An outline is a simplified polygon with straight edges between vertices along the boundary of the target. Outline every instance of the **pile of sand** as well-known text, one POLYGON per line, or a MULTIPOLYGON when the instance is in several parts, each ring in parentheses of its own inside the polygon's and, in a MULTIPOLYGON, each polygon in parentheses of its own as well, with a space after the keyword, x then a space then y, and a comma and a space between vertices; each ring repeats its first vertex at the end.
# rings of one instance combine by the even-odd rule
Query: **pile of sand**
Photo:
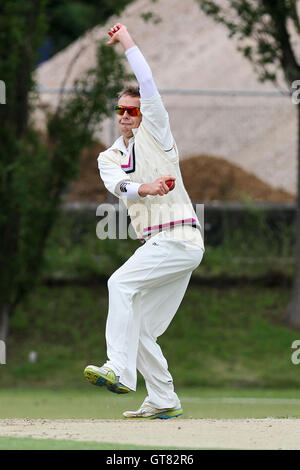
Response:
MULTIPOLYGON (((255 201, 288 202, 293 202, 296 198, 291 194, 282 190, 275 189, 254 175, 223 159, 205 155, 197 155, 185 159, 180 162, 181 172, 185 186, 193 202, 216 201, 232 201, 249 199, 255 201)), ((102 202, 107 200, 107 191, 99 175, 97 164, 97 156, 104 148, 102 144, 95 143, 83 152, 80 164, 80 168, 77 180, 73 182, 66 196, 68 202, 80 201, 85 202, 93 202, 97 201, 102 202)))
MULTIPOLYGON (((192 155, 212 155, 220 157, 250 173, 274 187, 295 194, 297 175, 297 118, 296 107, 287 97, 223 97, 209 96, 167 95, 162 92, 167 89, 246 90, 276 90, 273 84, 260 84, 250 63, 237 51, 235 41, 228 38, 226 29, 203 14, 195 0, 160 0, 153 2, 146 0, 136 0, 126 8, 120 17, 110 19, 105 26, 94 28, 58 54, 38 68, 36 77, 39 85, 46 87, 60 87, 69 69, 70 74, 64 85, 71 86, 74 80, 95 64, 96 41, 107 36, 108 27, 118 21, 125 23, 150 64, 158 87, 161 91, 169 113, 173 133, 179 149, 182 161, 192 155), (150 9, 162 22, 145 22, 140 16, 150 9), (82 48, 84 49, 70 69, 70 64, 82 48)), ((114 136, 117 137, 117 131, 107 119, 102 130, 99 129, 95 137, 106 146, 111 145, 114 136)), ((58 95, 44 94, 40 96, 43 104, 48 104, 53 107, 57 105, 58 95)), ((35 113, 36 122, 43 128, 43 118, 41 113, 35 113)), ((122 51, 122 46, 118 45, 118 50, 122 51)))

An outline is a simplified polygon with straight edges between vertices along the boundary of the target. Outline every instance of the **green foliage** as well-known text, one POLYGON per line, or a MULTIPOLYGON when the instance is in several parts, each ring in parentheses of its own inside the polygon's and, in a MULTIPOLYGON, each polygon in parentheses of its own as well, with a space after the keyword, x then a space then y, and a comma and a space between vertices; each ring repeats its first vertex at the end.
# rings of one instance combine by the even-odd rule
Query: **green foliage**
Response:
MULTIPOLYGON (((300 64, 298 51, 296 47, 300 37, 300 18, 297 0, 284 0, 280 1, 268 0, 224 0, 221 7, 219 0, 197 0, 201 9, 219 23, 226 27, 230 37, 237 39, 238 49, 253 65, 259 80, 263 82, 268 81, 280 83, 279 76, 283 75, 289 90, 292 90, 300 75, 300 64)), ((297 328, 300 324, 300 241, 300 195, 299 191, 300 179, 298 174, 298 206, 296 226, 295 272, 291 298, 286 311, 286 322, 297 328)), ((298 122, 297 136, 298 140, 297 159, 300 166, 300 106, 298 102, 297 106, 298 122)))
POLYGON ((154 24, 158 24, 162 22, 162 20, 160 16, 150 11, 149 11, 141 14, 140 17, 147 23, 150 21, 154 22, 152 23, 154 24))
POLYGON ((78 158, 83 148, 91 143, 94 129, 101 126, 101 121, 112 112, 112 101, 120 90, 125 80, 131 78, 126 72, 121 58, 112 48, 108 48, 104 43, 99 43, 97 55, 97 67, 88 71, 85 76, 75 82, 75 96, 64 103, 62 99, 59 107, 54 114, 48 114, 48 132, 52 150, 52 188, 48 188, 56 194, 60 194, 66 185, 76 174, 78 158), (59 178, 54 182, 55 175, 59 178))
MULTIPOLYGON (((244 277, 251 281, 259 278, 272 280, 278 276, 288 282, 292 279, 295 233, 295 225, 288 225, 284 219, 278 219, 275 226, 271 227, 263 211, 254 208, 245 206, 243 217, 236 218, 228 216, 226 212, 222 215, 223 223, 223 242, 217 246, 210 246, 205 238, 206 249, 203 260, 193 274, 194 278, 205 281, 212 280, 240 279, 244 277)), ((96 237, 96 230, 98 219, 95 213, 61 211, 54 227, 48 240, 45 252, 46 260, 43 273, 43 279, 64 280, 74 280, 87 282, 99 280, 109 276, 125 262, 141 245, 139 240, 125 239, 109 239, 101 240, 96 237)))
POLYGON ((196 0, 203 11, 217 22, 225 26, 228 31, 229 37, 235 37, 238 41, 238 50, 253 63, 256 72, 260 81, 277 81, 279 69, 283 70, 288 85, 299 77, 300 67, 289 34, 288 25, 291 21, 299 34, 300 30, 299 16, 296 7, 296 0, 285 0, 277 3, 271 0, 225 0, 220 7, 220 2, 211 0, 196 0))
POLYGON ((0 9, 0 24, 7 40, 0 42, 0 76, 7 84, 7 104, 0 107, 1 126, 0 131, 0 261, 0 334, 1 332, 1 313, 3 308, 11 314, 18 303, 34 285, 38 278, 43 261, 45 244, 55 220, 62 193, 76 174, 78 161, 83 148, 91 142, 93 133, 96 127, 100 127, 103 119, 111 113, 112 101, 123 86, 124 80, 128 79, 121 57, 112 49, 100 43, 98 47, 96 68, 88 71, 86 75, 75 83, 76 93, 67 100, 61 100, 58 109, 53 113, 47 115, 48 133, 45 143, 29 124, 29 95, 35 85, 32 77, 37 55, 37 51, 45 32, 45 1, 20 3, 8 0, 0 9))
POLYGON ((15 158, 13 168, 2 167, 1 175, 11 173, 9 183, 1 185, 0 190, 1 204, 5 201, 6 205, 0 207, 5 209, 2 214, 1 226, 2 240, 0 255, 0 269, 1 301, 16 302, 28 282, 36 276, 36 270, 40 260, 40 252, 45 228, 50 221, 52 210, 50 200, 45 195, 45 190, 47 186, 49 173, 49 165, 46 148, 40 142, 35 133, 31 132, 24 138, 16 141, 15 158))
POLYGON ((5 304, 14 304, 19 296, 17 292, 24 274, 24 264, 20 262, 23 255, 28 260, 35 239, 28 236, 28 226, 39 224, 38 220, 29 222, 27 216, 28 211, 33 211, 41 204, 41 200, 37 199, 40 185, 44 180, 44 169, 43 160, 45 156, 45 152, 34 133, 28 129, 29 100, 28 95, 33 86, 32 74, 37 55, 37 49, 42 40, 46 28, 44 12, 46 2, 40 1, 17 2, 9 0, 0 6, 0 75, 6 86, 6 105, 0 106, 0 117, 1 121, 0 134, 0 205, 1 209, 0 222, 0 308, 5 304), (37 179, 37 169, 41 159, 41 178, 37 179), (29 246, 25 247, 27 239, 29 246), (28 193, 28 200, 24 195, 28 193))
POLYGON ((35 2, 32 0, 25 2, 17 2, 13 0, 7 0, 0 5, 0 76, 6 85, 6 98, 7 106, 0 106, 0 115, 1 127, 0 131, 1 153, 1 159, 6 158, 11 160, 13 157, 13 148, 9 156, 6 152, 2 152, 3 147, 7 142, 8 148, 13 144, 15 135, 21 136, 26 130, 27 119, 29 110, 28 93, 33 87, 32 73, 37 59, 37 50, 41 43, 46 31, 46 25, 44 12, 45 8, 45 0, 40 0, 35 2))
POLYGON ((93 131, 96 125, 100 125, 104 117, 110 114, 112 106, 112 99, 121 88, 123 81, 127 76, 116 52, 100 44, 98 54, 98 65, 94 70, 90 70, 85 78, 76 83, 77 91, 74 98, 69 100, 58 112, 48 117, 49 140, 51 144, 47 147, 39 140, 37 134, 32 131, 23 139, 15 141, 14 148, 15 161, 13 165, 2 162, 1 167, 2 184, 0 189, 2 198, 1 207, 7 207, 1 216, 2 235, 4 236, 8 227, 14 227, 14 232, 10 230, 0 252, 2 270, 0 269, 2 302, 10 295, 9 301, 14 302, 31 286, 38 272, 43 255, 44 245, 54 221, 62 192, 76 174, 78 161, 81 151, 91 140, 93 131))
POLYGON ((66 47, 86 31, 99 24, 103 24, 108 18, 114 14, 118 14, 133 0, 89 0, 89 2, 75 0, 48 0, 46 13, 49 25, 48 36, 51 40, 53 44, 52 55, 66 47))

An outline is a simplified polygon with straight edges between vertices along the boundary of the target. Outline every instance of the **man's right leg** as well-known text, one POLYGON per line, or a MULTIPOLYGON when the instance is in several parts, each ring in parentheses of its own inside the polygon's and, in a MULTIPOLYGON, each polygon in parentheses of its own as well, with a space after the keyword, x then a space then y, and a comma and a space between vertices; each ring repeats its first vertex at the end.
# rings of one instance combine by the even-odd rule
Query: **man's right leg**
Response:
MULTIPOLYGON (((139 342, 140 326, 141 318, 143 314, 140 302, 141 298, 141 292, 148 286, 157 286, 163 282, 164 278, 169 277, 168 260, 170 257, 171 248, 168 243, 161 242, 158 249, 148 243, 137 249, 133 255, 111 276, 108 282, 109 298, 109 308, 106 329, 107 354, 108 360, 103 366, 113 371, 119 382, 129 389, 135 391, 136 387, 136 361, 139 342)), ((84 375, 92 384, 93 376, 87 376, 85 371, 84 375)), ((159 234, 156 238, 158 240, 163 235, 159 234)), ((92 367, 88 366, 87 373, 92 367)), ((95 377, 98 371, 95 370, 95 377)))

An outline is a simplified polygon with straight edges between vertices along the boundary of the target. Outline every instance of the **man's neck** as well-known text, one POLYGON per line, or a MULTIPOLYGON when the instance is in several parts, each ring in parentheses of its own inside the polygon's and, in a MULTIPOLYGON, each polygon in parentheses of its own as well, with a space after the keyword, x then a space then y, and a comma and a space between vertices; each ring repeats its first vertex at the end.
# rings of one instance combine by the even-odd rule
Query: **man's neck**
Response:
POLYGON ((123 135, 123 140, 126 148, 128 149, 129 141, 129 139, 124 136, 123 135))

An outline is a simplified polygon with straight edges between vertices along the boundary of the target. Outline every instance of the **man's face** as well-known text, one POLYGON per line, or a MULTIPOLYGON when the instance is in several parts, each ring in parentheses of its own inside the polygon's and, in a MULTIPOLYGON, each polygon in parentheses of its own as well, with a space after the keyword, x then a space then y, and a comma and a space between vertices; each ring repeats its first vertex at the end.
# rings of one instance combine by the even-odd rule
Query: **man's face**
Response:
MULTIPOLYGON (((138 128, 140 124, 142 119, 142 115, 138 116, 130 116, 127 111, 122 115, 117 115, 117 118, 120 131, 123 136, 127 141, 133 136, 132 129, 134 128, 138 128)), ((124 95, 118 100, 118 105, 123 106, 128 106, 140 107, 140 97, 135 97, 124 95)))

